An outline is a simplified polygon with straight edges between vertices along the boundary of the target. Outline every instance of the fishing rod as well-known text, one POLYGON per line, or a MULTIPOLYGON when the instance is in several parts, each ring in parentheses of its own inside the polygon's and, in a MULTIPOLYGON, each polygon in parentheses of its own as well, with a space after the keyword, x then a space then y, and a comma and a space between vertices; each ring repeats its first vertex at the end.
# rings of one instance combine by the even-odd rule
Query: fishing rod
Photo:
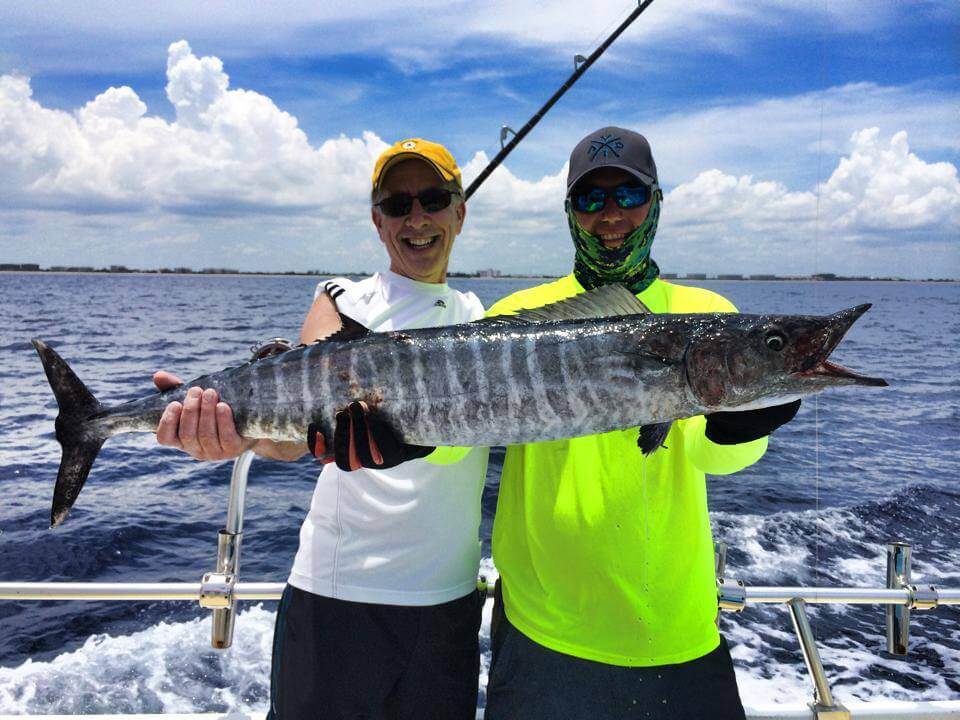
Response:
POLYGON ((585 58, 581 55, 576 55, 574 59, 575 70, 559 89, 552 96, 528 121, 518 133, 506 126, 502 127, 500 140, 501 150, 468 187, 465 192, 465 200, 469 198, 520 142, 537 124, 548 111, 622 33, 652 4, 653 0, 640 0, 638 6, 606 39, 589 57, 585 58), (508 133, 513 133, 512 139, 506 145, 502 144, 508 133))

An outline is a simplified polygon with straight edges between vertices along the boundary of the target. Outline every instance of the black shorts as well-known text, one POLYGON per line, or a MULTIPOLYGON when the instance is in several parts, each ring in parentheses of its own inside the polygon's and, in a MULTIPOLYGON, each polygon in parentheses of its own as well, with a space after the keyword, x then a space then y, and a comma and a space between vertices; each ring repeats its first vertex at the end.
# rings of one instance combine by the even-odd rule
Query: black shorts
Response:
POLYGON ((476 716, 479 664, 479 629, 484 598, 476 591, 462 598, 435 606, 402 606, 352 602, 315 595, 287 585, 277 613, 272 659, 270 720, 389 720, 414 719, 473 720, 476 716))
POLYGON ((622 667, 588 660, 554 651, 531 640, 513 626, 503 613, 502 596, 497 596, 492 623, 492 660, 487 691, 485 720, 553 720, 559 718, 603 720, 744 720, 744 711, 739 697, 734 670, 727 646, 723 638, 715 650, 699 658, 684 663, 647 667, 622 667))

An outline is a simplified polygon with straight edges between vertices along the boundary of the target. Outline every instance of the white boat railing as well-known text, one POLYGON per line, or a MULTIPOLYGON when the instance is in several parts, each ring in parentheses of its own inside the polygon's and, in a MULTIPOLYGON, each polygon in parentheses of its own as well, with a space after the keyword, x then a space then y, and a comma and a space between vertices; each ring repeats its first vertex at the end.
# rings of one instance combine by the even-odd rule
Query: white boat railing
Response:
MULTIPOLYGON (((750 605, 781 604, 788 607, 813 687, 813 701, 806 706, 748 707, 748 720, 786 720, 793 717, 816 720, 844 720, 848 718, 925 718, 960 719, 960 701, 910 702, 882 701, 868 703, 854 702, 846 706, 834 701, 806 614, 806 604, 876 604, 886 606, 887 651, 897 655, 908 654, 910 610, 931 610, 939 606, 960 605, 960 589, 911 584, 911 552, 908 544, 896 542, 887 545, 887 581, 885 587, 750 586, 727 577, 725 544, 717 543, 716 566, 719 611, 740 612, 750 605)), ((241 601, 279 600, 286 584, 267 582, 242 582, 238 580, 244 504, 247 478, 253 455, 249 450, 236 459, 233 468, 226 527, 219 531, 217 570, 205 574, 200 582, 118 583, 77 582, 0 582, 0 600, 23 601, 85 600, 90 601, 193 601, 213 611, 212 646, 220 650, 231 646, 237 605, 241 601)), ((483 575, 478 580, 478 586, 491 600, 496 584, 483 575)), ((209 719, 246 716, 236 713, 181 716, 209 719)))
MULTIPOLYGON (((0 600, 38 601, 43 600, 76 600, 99 601, 127 600, 160 601, 194 601, 207 608, 228 607, 239 601, 280 600, 285 583, 237 581, 221 600, 218 586, 211 587, 199 581, 195 582, 121 583, 74 582, 0 582, 0 600)), ((866 604, 912 607, 911 590, 855 587, 751 586, 737 585, 743 596, 743 605, 787 604, 794 599, 801 599, 807 604, 866 604)), ((960 605, 960 589, 937 589, 937 606, 960 605)), ((494 585, 481 576, 477 586, 492 596, 494 585)), ((726 599, 720 609, 734 613, 744 608, 730 607, 732 600, 726 599)))

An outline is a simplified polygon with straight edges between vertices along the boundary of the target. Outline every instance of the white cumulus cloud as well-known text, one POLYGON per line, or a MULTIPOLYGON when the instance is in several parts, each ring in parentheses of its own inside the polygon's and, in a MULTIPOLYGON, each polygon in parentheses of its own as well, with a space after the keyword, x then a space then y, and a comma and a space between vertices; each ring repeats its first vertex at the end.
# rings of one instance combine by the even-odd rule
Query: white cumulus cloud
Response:
POLYGON ((897 274, 882 264, 890 243, 925 243, 942 264, 928 265, 929 274, 940 277, 960 270, 960 187, 955 166, 947 162, 927 163, 910 151, 906 131, 885 140, 876 127, 855 131, 850 140, 850 147, 826 181, 817 190, 792 191, 781 183, 734 176, 717 169, 701 172, 691 181, 682 183, 667 195, 660 239, 669 239, 669 255, 688 265, 708 246, 720 272, 735 272, 742 266, 756 272, 778 268, 781 273, 807 273, 827 267, 856 274, 856 263, 867 263, 873 274, 897 274))
POLYGON ((946 228, 960 229, 960 184, 955 166, 947 162, 927 163, 909 151, 907 132, 897 132, 888 143, 884 143, 877 128, 869 128, 855 133, 851 139, 854 148, 852 153, 843 159, 823 187, 826 209, 832 216, 831 227, 838 230, 848 230, 860 233, 946 228))
POLYGON ((369 169, 386 144, 370 132, 359 139, 339 137, 313 147, 293 116, 277 107, 269 97, 248 90, 231 89, 220 59, 195 56, 184 40, 169 46, 166 94, 177 112, 174 123, 148 114, 146 106, 130 87, 110 88, 73 114, 45 108, 33 99, 29 80, 19 76, 0 77, 0 158, 5 162, 0 176, 10 204, 51 207, 115 206, 123 209, 156 207, 187 213, 218 214, 288 210, 320 211, 334 199, 355 201, 338 203, 338 207, 357 207, 367 191, 369 169))
MULTIPOLYGON (((371 168, 387 143, 371 131, 356 139, 342 135, 312 144, 295 117, 258 92, 233 87, 220 59, 196 56, 184 40, 168 48, 166 94, 176 113, 172 122, 151 113, 132 87, 111 87, 72 113, 45 107, 33 97, 28 77, 0 75, 0 255, 17 262, 24 235, 41 228, 51 252, 49 263, 218 265, 229 264, 247 269, 376 269, 385 261, 369 220, 368 197, 371 168), (234 260, 217 263, 225 248, 234 260), (139 243, 150 255, 130 254, 139 243), (109 253, 95 259, 83 253, 109 253), (179 255, 190 247, 190 260, 179 255)), ((676 148, 658 154, 662 174, 673 177, 654 254, 666 271, 801 273, 831 269, 879 273, 889 271, 889 243, 902 240, 926 244, 929 269, 960 276, 960 183, 953 163, 926 161, 910 149, 908 134, 869 127, 854 131, 828 178, 817 187, 790 187, 785 181, 724 168, 722 153, 683 177, 670 159, 676 148)), ((493 267, 520 272, 568 272, 571 252, 563 209, 566 170, 557 162, 557 172, 527 180, 501 165, 471 201, 466 227, 453 258, 455 269, 493 267)), ((477 176, 489 159, 479 151, 463 166, 466 182, 477 176)))
POLYGON ((883 233, 927 228, 932 231, 960 229, 960 184, 955 166, 947 162, 927 163, 909 151, 907 132, 901 131, 885 142, 877 127, 854 132, 850 140, 851 147, 826 182, 821 185, 819 202, 815 191, 792 191, 779 182, 756 180, 750 176, 736 177, 715 169, 703 172, 692 180, 678 185, 667 197, 671 224, 679 228, 702 226, 735 225, 756 231, 774 231, 793 225, 808 229, 814 222, 829 231, 860 236, 873 232, 883 233))

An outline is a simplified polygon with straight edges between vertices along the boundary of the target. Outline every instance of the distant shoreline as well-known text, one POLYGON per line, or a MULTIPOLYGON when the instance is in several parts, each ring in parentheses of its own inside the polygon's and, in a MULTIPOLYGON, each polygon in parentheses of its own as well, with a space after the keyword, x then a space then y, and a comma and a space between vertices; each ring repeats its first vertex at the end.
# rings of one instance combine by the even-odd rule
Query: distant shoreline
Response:
MULTIPOLYGON (((14 268, 9 264, 0 264, 0 274, 69 274, 92 275, 143 275, 212 276, 315 277, 322 278, 356 276, 362 276, 369 273, 313 270, 298 272, 243 271, 231 269, 212 269, 194 270, 186 268, 147 270, 122 267, 103 268, 81 267, 59 267, 41 268, 29 265, 14 268)), ((902 282, 951 284, 960 283, 960 279, 845 276, 828 273, 806 276, 780 276, 767 274, 747 275, 688 273, 690 274, 660 273, 663 280, 691 282, 705 281, 795 282, 902 282)), ((450 272, 446 277, 458 279, 497 280, 530 280, 557 279, 556 275, 544 275, 500 274, 495 271, 481 271, 476 273, 450 272)))

